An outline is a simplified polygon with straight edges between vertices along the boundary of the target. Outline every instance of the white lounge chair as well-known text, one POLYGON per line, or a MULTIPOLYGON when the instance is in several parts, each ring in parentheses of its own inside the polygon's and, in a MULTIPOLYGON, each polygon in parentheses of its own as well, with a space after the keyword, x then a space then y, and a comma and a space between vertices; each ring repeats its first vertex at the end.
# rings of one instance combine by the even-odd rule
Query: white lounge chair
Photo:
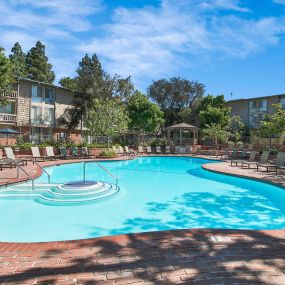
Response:
POLYGON ((46 156, 41 155, 38 147, 31 147, 32 154, 33 164, 36 161, 46 161, 44 160, 48 157, 46 156))
POLYGON ((6 155, 7 159, 9 159, 13 162, 15 162, 22 165, 27 165, 27 161, 29 160, 25 159, 17 159, 14 154, 13 149, 10 147, 4 147, 4 148, 6 155))
POLYGON ((152 153, 151 146, 147 146, 147 153, 152 153))
POLYGON ((143 146, 138 146, 138 154, 144 154, 144 151, 143 146))
POLYGON ((161 154, 161 146, 156 146, 156 153, 157 153, 161 154))
POLYGON ((165 152, 166 154, 170 154, 170 146, 166 146, 165 148, 165 152))
POLYGON ((55 159, 59 158, 59 156, 54 154, 54 148, 50 146, 47 146, 46 149, 46 155, 48 159, 55 159))

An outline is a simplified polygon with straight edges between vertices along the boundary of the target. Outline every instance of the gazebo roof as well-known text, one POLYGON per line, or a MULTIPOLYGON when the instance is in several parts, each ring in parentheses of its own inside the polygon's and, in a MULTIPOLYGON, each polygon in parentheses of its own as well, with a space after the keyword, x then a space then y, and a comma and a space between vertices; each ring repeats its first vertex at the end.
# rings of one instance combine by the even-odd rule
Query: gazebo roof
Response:
POLYGON ((198 129, 197 127, 189 124, 183 123, 178 123, 180 124, 173 125, 166 128, 167 129, 198 129))

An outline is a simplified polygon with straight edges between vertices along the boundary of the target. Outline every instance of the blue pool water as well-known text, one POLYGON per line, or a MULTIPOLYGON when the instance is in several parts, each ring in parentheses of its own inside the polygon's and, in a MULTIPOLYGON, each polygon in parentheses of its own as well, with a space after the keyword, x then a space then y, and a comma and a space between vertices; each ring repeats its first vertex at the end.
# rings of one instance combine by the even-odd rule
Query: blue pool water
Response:
MULTIPOLYGON (((278 229, 285 228, 285 190, 275 186, 251 180, 208 172, 202 169, 201 165, 210 161, 195 158, 177 157, 143 157, 128 161, 108 162, 101 162, 105 167, 119 178, 120 192, 109 198, 90 203, 80 203, 76 205, 62 205, 58 206, 39 203, 31 198, 0 198, 0 241, 29 242, 79 239, 129 233, 164 230, 192 228, 253 229, 278 229)), ((51 176, 51 183, 60 184, 66 182, 83 180, 83 166, 81 162, 46 168, 51 176)), ((112 182, 112 178, 94 163, 86 164, 86 179, 112 182)), ((48 177, 44 174, 35 183, 46 183, 48 177)))

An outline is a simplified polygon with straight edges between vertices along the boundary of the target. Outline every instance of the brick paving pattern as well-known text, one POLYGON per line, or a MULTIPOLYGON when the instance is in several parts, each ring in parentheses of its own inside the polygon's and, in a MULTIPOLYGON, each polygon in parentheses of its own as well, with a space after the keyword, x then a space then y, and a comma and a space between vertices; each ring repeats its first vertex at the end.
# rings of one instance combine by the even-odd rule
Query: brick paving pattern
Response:
POLYGON ((113 285, 126 284, 141 285, 158 284, 162 285, 171 284, 193 284, 197 285, 212 284, 285 284, 285 230, 275 231, 189 230, 157 232, 145 234, 136 234, 66 242, 24 244, 10 243, 0 243, 0 284, 88 284, 113 285))

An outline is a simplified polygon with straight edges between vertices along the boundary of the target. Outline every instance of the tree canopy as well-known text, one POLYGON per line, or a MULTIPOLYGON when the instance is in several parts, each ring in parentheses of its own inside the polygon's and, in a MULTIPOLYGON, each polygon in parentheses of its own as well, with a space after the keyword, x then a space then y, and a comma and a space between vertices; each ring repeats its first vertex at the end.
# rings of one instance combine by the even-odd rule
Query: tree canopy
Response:
POLYGON ((223 94, 215 97, 211 95, 207 95, 209 96, 204 97, 199 100, 198 112, 199 116, 199 121, 202 128, 214 124, 219 125, 222 127, 228 127, 231 119, 230 114, 231 109, 225 106, 225 102, 223 94))
POLYGON ((275 104, 273 105, 274 109, 274 113, 272 114, 267 115, 263 121, 261 121, 259 131, 258 131, 260 136, 265 138, 278 137, 285 133, 285 110, 283 109, 281 104, 275 104))
POLYGON ((59 83, 62 87, 67 88, 73 90, 77 90, 77 85, 75 79, 74 79, 70 77, 64 77, 60 79, 59 83))
POLYGON ((22 48, 21 46, 17 41, 12 48, 11 51, 11 55, 10 53, 9 58, 12 64, 12 70, 14 78, 25 77, 23 78, 27 77, 26 55, 22 50, 22 48))
POLYGON ((4 49, 0 47, 0 105, 1 105, 6 102, 6 100, 1 91, 3 91, 10 90, 12 86, 13 82, 12 64, 9 59, 9 58, 6 57, 4 53, 4 49))
POLYGON ((195 99, 202 97, 204 93, 204 85, 196 81, 191 81, 177 77, 173 77, 168 80, 166 79, 161 79, 153 82, 148 88, 147 93, 148 97, 152 99, 163 110, 165 118, 166 125, 170 125, 177 122, 179 119, 179 112, 183 109, 191 106, 195 99))
POLYGON ((128 124, 128 117, 125 109, 123 105, 117 100, 110 100, 104 101, 99 99, 95 99, 90 107, 88 117, 86 124, 90 131, 94 135, 102 135, 111 138, 117 135, 122 133, 127 130, 128 124))
POLYGON ((48 58, 45 53, 45 45, 44 45, 39 41, 37 41, 36 45, 29 50, 26 57, 27 75, 27 77, 33 80, 41 81, 49 83, 53 83, 53 82, 55 78, 55 74, 52 70, 52 65, 48 62, 48 58))
POLYGON ((129 129, 136 131, 140 133, 152 133, 157 131, 161 126, 163 122, 163 113, 157 105, 153 103, 151 103, 145 95, 137 91, 130 99, 128 103, 127 108, 129 115, 129 129))

